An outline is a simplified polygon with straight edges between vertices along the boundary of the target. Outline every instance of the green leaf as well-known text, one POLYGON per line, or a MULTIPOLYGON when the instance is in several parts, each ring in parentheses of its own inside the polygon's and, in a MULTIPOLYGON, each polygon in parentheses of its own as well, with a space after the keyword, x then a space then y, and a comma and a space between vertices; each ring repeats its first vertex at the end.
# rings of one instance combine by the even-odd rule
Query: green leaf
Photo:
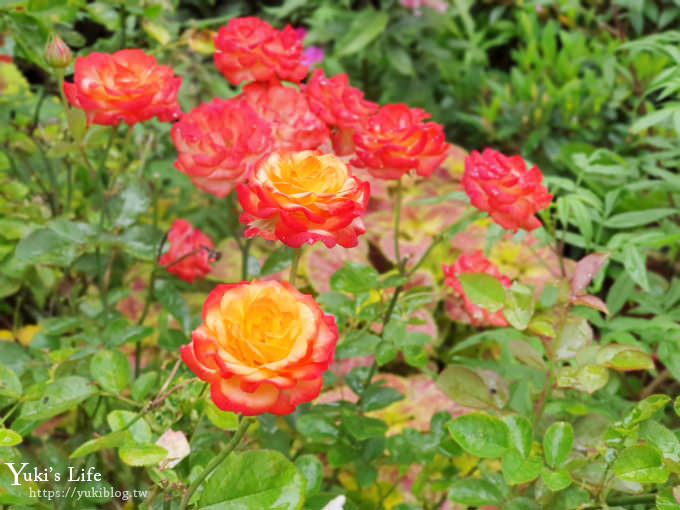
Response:
POLYGON ((167 450, 159 445, 150 443, 146 444, 130 445, 119 448, 119 456, 123 462, 131 466, 147 466, 159 464, 167 455, 167 450))
POLYGON ((68 458, 72 458, 81 457, 100 450, 110 448, 119 447, 133 440, 129 431, 125 430, 119 430, 88 441, 79 446, 68 458))
POLYGON ((8 397, 14 400, 20 398, 22 391, 22 385, 18 377, 14 371, 2 364, 0 364, 0 397, 8 397))
POLYGON ((462 504, 475 507, 500 505, 503 500, 502 494, 496 486, 487 480, 476 478, 458 478, 450 485, 448 497, 451 501, 462 504))
POLYGON ((209 398, 205 402, 205 413, 208 418, 217 428, 225 430, 236 430, 238 427, 238 417, 235 413, 227 411, 223 411, 216 406, 209 398))
POLYGON ((294 463, 296 467, 304 477, 306 481, 305 493, 306 497, 316 494, 321 488, 323 477, 323 466, 320 460, 315 455, 309 454, 299 456, 295 459, 294 463))
POLYGON ((14 257, 23 264, 50 264, 60 266, 67 266, 75 260, 76 254, 76 244, 65 238, 48 228, 41 228, 34 231, 18 243, 15 249, 14 257))
POLYGON ((666 406, 671 399, 671 397, 663 394, 654 394, 638 402, 634 406, 623 418, 621 422, 625 427, 630 428, 641 422, 649 419, 658 411, 666 406))
POLYGON ((385 30, 389 18, 388 13, 369 8, 362 10, 355 16, 349 29, 335 44, 335 55, 338 57, 351 55, 359 52, 369 44, 385 30))
POLYGON ((639 430, 640 438, 646 441, 650 444, 658 448, 662 453, 663 457, 676 463, 680 463, 680 439, 669 429, 658 422, 653 420, 647 420, 641 424, 639 430))
POLYGON ((375 352, 375 360, 378 366, 382 366, 388 363, 394 359, 399 352, 399 350, 396 345, 392 342, 388 340, 382 340, 377 346, 375 352))
POLYGON ((138 443, 147 443, 151 442, 152 435, 150 427, 143 417, 135 420, 137 414, 133 412, 124 410, 112 410, 107 416, 107 423, 113 432, 122 430, 126 427, 134 440, 138 443), (129 423, 133 424, 128 427, 129 423))
POLYGON ((624 267, 633 281, 637 283, 648 293, 650 289, 647 275, 646 262, 638 247, 632 244, 626 244, 623 251, 624 259, 624 267))
POLYGON ((658 208, 656 209, 649 209, 645 210, 628 212, 617 214, 611 217, 604 222, 604 226, 617 229, 627 229, 641 226, 656 222, 677 212, 675 209, 669 208, 658 208))
POLYGON ((674 410, 677 416, 680 416, 680 396, 679 396, 675 398, 673 405, 674 410))
POLYGON ((166 311, 170 313, 179 323, 185 333, 189 333, 191 329, 190 311, 187 302, 175 286, 167 280, 156 282, 154 293, 166 311))
POLYGON ((492 416, 480 413, 470 413, 453 419, 447 426, 452 436, 465 451, 479 457, 486 458, 497 458, 502 456, 509 446, 509 430, 505 423, 499 419, 492 416))
POLYGON ((134 183, 123 190, 120 194, 112 200, 111 206, 114 216, 114 226, 127 227, 132 225, 137 217, 148 209, 151 203, 148 187, 140 183, 134 183))
POLYGON ((546 487, 552 491, 560 491, 570 486, 572 482, 569 472, 565 469, 559 469, 552 471, 547 468, 543 468, 541 475, 541 478, 546 487))
POLYGON ((381 342, 381 338, 373 334, 367 332, 363 332, 358 335, 348 338, 336 347, 335 356, 338 359, 342 359, 361 356, 366 356, 374 353, 377 345, 381 342))
POLYGON ((205 484, 200 500, 200 509, 205 510, 300 510, 304 502, 305 488, 305 479, 295 466, 280 453, 267 450, 255 450, 242 453, 232 453, 215 471, 205 484), (258 473, 256 477, 248 474, 258 473))
POLYGON ((300 434, 306 438, 319 441, 332 440, 338 439, 339 431, 331 417, 320 414, 313 413, 304 415, 297 419, 296 423, 296 427, 300 434))
POLYGON ((532 290, 529 287, 515 283, 512 284, 511 288, 506 290, 506 303, 503 312, 504 316, 510 325, 516 329, 521 330, 526 329, 532 318, 535 308, 535 302, 532 290))
POLYGON ((100 350, 92 358, 90 364, 90 372, 93 379, 99 383, 104 390, 116 394, 120 393, 127 385, 131 377, 130 363, 125 355, 118 351, 100 350))
POLYGON ((276 249, 270 253, 264 262, 260 271, 259 276, 263 276, 282 271, 291 265, 294 251, 292 248, 285 246, 276 249))
POLYGON ((67 121, 71 135, 77 144, 81 144, 84 138, 87 127, 87 121, 86 116, 83 110, 79 108, 68 108, 67 113, 67 121))
POLYGON ((450 398, 461 405, 471 407, 484 409, 492 405, 492 396, 487 385, 478 373, 472 370, 462 366, 450 365, 444 369, 436 379, 437 386, 450 398))
POLYGON ((472 303, 491 312, 495 312, 503 308, 506 299, 505 290, 499 280, 491 275, 484 273, 462 273, 457 275, 466 296, 472 303))
POLYGON ((650 370, 654 368, 654 363, 650 355, 643 351, 633 346, 624 344, 615 344, 611 343, 600 348, 596 355, 596 362, 618 371, 645 370, 650 370))
POLYGON ((375 288, 379 285, 379 275, 373 267, 355 262, 350 261, 346 261, 343 266, 330 277, 330 286, 332 290, 350 292, 348 293, 357 294, 363 292, 367 292, 375 288))
POLYGON ((17 445, 21 443, 23 439, 21 435, 14 431, 9 429, 4 428, 0 428, 0 448, 8 447, 17 445))
POLYGON ((680 510, 680 503, 675 496, 674 492, 678 491, 677 485, 675 489, 667 488, 663 489, 657 493, 656 500, 656 510, 680 510))
POLYGON ((41 398, 37 400, 25 403, 22 408, 20 416, 23 419, 35 422, 40 422, 73 408, 86 399, 97 393, 95 386, 91 385, 87 379, 79 376, 69 376, 55 380, 46 386, 45 391, 41 398))
POLYGON ((558 360, 564 360, 573 358, 578 352, 592 343, 593 336, 593 332, 587 320, 587 318, 572 316, 567 318, 554 341, 554 351, 558 360))
POLYGON ((530 457, 525 460, 521 454, 515 449, 511 448, 503 455, 502 462, 502 472, 506 482, 510 485, 521 484, 531 482, 540 476, 543 464, 541 457, 530 457))
POLYGON ((669 473, 663 463, 663 459, 661 453, 655 447, 648 445, 635 445, 626 449, 620 453, 613 466, 613 470, 615 475, 622 480, 626 481, 644 483, 665 483, 668 477, 669 473))
POLYGON ((562 422, 555 422, 545 432, 543 440, 544 455, 548 465, 553 468, 561 464, 567 457, 571 450, 574 437, 573 427, 570 423, 562 422))
POLYGON ((142 400, 147 396, 158 382, 158 372, 153 371, 140 375, 134 382, 131 388, 131 396, 136 400, 142 400))
POLYGON ((374 418, 347 413, 343 418, 343 424, 348 433, 358 440, 361 441, 375 437, 383 437, 385 434, 388 428, 387 424, 381 420, 374 418))
POLYGON ((362 408, 366 411, 372 411, 382 409, 395 402, 404 399, 403 395, 396 389, 389 387, 383 386, 378 383, 370 385, 363 393, 362 404, 362 408))
POLYGON ((573 388, 591 394, 605 386, 609 379, 609 370, 605 367, 597 365, 588 364, 578 368, 571 366, 566 366, 559 369, 556 380, 559 387, 573 388))
POLYGON ((415 76, 415 71, 411 57, 405 49, 399 46, 390 45, 387 48, 386 54, 388 62, 398 72, 406 76, 415 76))
POLYGON ((519 415, 509 415, 504 418, 504 421, 509 431, 509 445, 514 448, 525 458, 529 456, 533 441, 533 431, 531 422, 523 416, 519 415))

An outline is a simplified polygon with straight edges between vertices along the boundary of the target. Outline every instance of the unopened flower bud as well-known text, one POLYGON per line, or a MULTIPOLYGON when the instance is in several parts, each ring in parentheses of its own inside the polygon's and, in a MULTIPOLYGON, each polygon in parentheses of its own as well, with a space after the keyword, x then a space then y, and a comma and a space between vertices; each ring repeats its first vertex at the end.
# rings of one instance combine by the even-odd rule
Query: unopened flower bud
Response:
POLYGON ((45 51, 45 59, 48 65, 54 68, 65 68, 72 62, 73 58, 71 50, 58 35, 53 35, 47 45, 45 51))

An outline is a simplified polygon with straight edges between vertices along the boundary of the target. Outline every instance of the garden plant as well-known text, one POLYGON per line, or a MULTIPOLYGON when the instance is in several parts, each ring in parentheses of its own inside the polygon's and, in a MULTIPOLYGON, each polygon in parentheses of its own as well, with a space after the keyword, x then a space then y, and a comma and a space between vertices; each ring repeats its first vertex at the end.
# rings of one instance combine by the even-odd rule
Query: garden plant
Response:
POLYGON ((680 100, 680 3, 669 0, 273 0, 264 2, 199 0, 0 0, 0 509, 317 510, 680 510, 680 100))

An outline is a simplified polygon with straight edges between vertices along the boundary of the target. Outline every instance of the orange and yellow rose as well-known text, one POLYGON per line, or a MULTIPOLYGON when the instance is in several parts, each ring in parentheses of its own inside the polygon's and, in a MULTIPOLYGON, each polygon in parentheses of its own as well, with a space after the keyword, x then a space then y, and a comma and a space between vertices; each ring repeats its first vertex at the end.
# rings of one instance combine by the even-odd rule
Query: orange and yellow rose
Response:
POLYGON ((130 125, 156 117, 162 122, 169 122, 179 118, 180 108, 177 102, 177 95, 181 80, 170 67, 157 64, 155 58, 137 49, 128 49, 109 54, 93 53, 83 58, 76 58, 74 65, 74 83, 63 82, 64 93, 74 107, 82 109, 85 113, 89 124, 110 125, 119 125, 121 121, 130 125))
POLYGON ((212 401, 222 410, 242 413, 247 416, 269 413, 283 415, 292 413, 299 404, 313 400, 319 394, 322 384, 322 376, 332 360, 338 333, 333 317, 325 314, 311 296, 303 294, 286 282, 268 281, 251 281, 217 286, 205 301, 202 314, 203 322, 192 334, 192 342, 180 348, 182 359, 197 376, 210 384, 212 401))
POLYGON ((357 236, 365 232, 362 219, 369 197, 369 184, 354 177, 347 165, 334 155, 308 151, 295 152, 274 152, 260 162, 246 184, 236 187, 237 196, 244 210, 239 219, 246 226, 245 235, 250 238, 258 236, 268 240, 278 240, 289 246, 296 248, 306 243, 311 244, 320 240, 329 248, 338 244, 344 247, 355 247, 358 242, 357 236))

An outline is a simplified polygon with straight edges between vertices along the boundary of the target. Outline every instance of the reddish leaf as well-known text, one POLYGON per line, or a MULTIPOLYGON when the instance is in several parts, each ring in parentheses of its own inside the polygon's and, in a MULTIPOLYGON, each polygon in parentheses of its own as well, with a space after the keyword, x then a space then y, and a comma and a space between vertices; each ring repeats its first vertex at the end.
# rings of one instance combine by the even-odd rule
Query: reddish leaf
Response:
POLYGON ((592 253, 583 258, 577 264, 573 276, 571 285, 572 295, 577 296, 583 293, 585 289, 599 271, 604 265, 610 256, 608 253, 592 253))
POLYGON ((609 311, 607 306, 602 300, 595 296, 587 294, 583 294, 585 295, 574 296, 570 299, 573 304, 585 306, 598 310, 605 314, 609 315, 609 311))

